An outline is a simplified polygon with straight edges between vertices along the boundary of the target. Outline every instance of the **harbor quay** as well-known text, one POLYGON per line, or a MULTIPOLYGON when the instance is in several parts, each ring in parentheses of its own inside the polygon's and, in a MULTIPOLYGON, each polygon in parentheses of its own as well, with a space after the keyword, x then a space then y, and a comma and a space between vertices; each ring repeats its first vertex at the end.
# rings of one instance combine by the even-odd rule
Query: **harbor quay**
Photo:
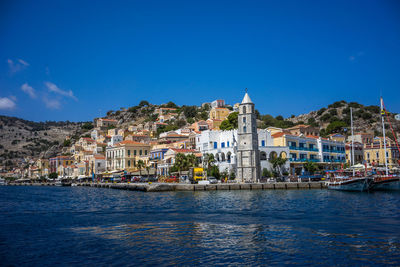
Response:
MULTIPOLYGON (((325 182, 277 182, 275 183, 234 183, 212 184, 196 184, 162 183, 77 183, 76 186, 80 186, 126 190, 134 191, 151 192, 185 191, 208 191, 250 190, 299 190, 322 189, 326 189, 326 185, 325 182)), ((55 186, 55 183, 10 183, 7 185, 42 186, 55 186)))

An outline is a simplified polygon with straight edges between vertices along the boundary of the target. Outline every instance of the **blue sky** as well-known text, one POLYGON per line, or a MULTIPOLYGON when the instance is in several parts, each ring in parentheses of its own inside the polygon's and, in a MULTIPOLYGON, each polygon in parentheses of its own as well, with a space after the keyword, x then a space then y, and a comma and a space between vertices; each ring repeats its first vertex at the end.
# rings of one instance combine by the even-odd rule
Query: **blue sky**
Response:
POLYGON ((0 114, 38 121, 49 120, 85 121, 104 114, 109 110, 133 106, 144 100, 157 104, 173 101, 180 105, 196 105, 216 99, 224 99, 231 104, 241 101, 246 86, 253 101, 262 114, 283 115, 300 114, 315 110, 338 100, 355 101, 368 105, 378 105, 381 90, 387 107, 400 113, 400 3, 396 1, 182 1, 13 1, 0 1, 0 114))

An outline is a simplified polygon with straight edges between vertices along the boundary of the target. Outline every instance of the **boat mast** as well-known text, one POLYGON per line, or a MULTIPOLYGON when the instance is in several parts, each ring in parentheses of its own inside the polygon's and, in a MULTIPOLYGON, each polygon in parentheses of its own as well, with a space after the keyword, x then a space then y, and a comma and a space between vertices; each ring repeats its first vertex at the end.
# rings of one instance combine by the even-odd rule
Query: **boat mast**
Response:
POLYGON ((384 146, 384 150, 385 168, 386 176, 388 176, 388 172, 387 157, 386 137, 385 133, 384 116, 385 112, 383 108, 383 99, 382 97, 380 98, 381 114, 382 126, 383 132, 384 146))
POLYGON ((354 161, 354 138, 353 125, 352 108, 350 107, 351 124, 352 143, 351 148, 351 160, 352 164, 351 164, 353 167, 353 177, 355 176, 354 161))

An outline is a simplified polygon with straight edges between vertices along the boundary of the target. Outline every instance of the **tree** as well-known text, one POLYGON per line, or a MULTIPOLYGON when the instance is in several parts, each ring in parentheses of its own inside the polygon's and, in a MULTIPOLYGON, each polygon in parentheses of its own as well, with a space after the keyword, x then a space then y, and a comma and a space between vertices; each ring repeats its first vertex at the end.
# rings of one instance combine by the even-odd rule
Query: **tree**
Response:
POLYGON ((214 155, 210 153, 208 154, 206 154, 204 158, 207 170, 208 169, 209 169, 213 166, 216 161, 214 155))
POLYGON ((187 166, 187 160, 185 155, 181 153, 177 153, 175 157, 175 161, 174 165, 178 171, 180 177, 180 172, 186 168, 187 166))
POLYGON ((308 161, 303 164, 304 169, 312 175, 317 169, 318 171, 318 168, 316 164, 317 163, 315 163, 311 161, 308 161))
POLYGON ((195 155, 193 154, 189 154, 186 156, 187 166, 188 168, 193 167, 194 167, 198 164, 195 164, 198 162, 196 162, 197 160, 195 155))
POLYGON ((197 107, 195 106, 185 106, 181 109, 183 109, 183 112, 186 118, 192 118, 196 117, 197 113, 197 107))
POLYGON ((93 124, 89 122, 87 122, 83 124, 81 128, 85 130, 90 130, 94 128, 93 124))
POLYGON ((55 172, 51 172, 53 173, 50 173, 48 177, 51 179, 56 179, 58 176, 59 175, 55 172))
POLYGON ((281 121, 285 120, 284 119, 283 116, 279 115, 278 116, 277 115, 275 119, 281 121))
POLYGON ((221 123, 220 128, 222 130, 230 130, 237 129, 238 127, 238 112, 231 112, 226 119, 221 123))
POLYGON ((164 106, 167 108, 178 108, 178 107, 174 102, 170 101, 164 106))
POLYGON ((66 139, 65 141, 64 139, 63 146, 65 147, 69 147, 71 144, 71 140, 70 139, 66 139))
POLYGON ((272 165, 274 170, 275 171, 281 175, 281 169, 283 165, 285 165, 287 158, 283 158, 280 156, 278 157, 271 157, 269 160, 269 161, 272 165))
POLYGON ((271 177, 272 175, 270 171, 266 168, 263 168, 262 173, 262 177, 271 177))
POLYGON ((139 104, 138 106, 140 107, 149 106, 150 105, 148 101, 144 100, 142 100, 139 104))
POLYGON ((144 166, 145 168, 145 164, 144 161, 140 159, 140 161, 139 159, 137 163, 137 167, 139 170, 139 174, 141 174, 141 171, 144 166))
POLYGON ((327 126, 326 131, 328 134, 333 133, 337 133, 341 132, 344 127, 347 127, 347 124, 345 122, 341 121, 333 121, 327 126))

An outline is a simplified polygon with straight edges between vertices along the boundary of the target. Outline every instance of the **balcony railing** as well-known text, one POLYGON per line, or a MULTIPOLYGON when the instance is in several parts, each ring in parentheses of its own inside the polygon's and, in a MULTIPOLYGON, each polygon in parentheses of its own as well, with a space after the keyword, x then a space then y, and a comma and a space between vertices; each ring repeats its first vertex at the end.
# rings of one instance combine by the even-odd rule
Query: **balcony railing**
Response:
POLYGON ((315 159, 299 158, 289 158, 289 161, 292 162, 305 162, 309 161, 314 162, 320 162, 320 160, 319 159, 315 159))
POLYGON ((318 149, 316 148, 300 147, 294 146, 289 146, 289 149, 292 150, 308 151, 314 152, 318 152, 318 149))
POLYGON ((342 160, 340 159, 324 159, 323 162, 330 163, 330 162, 335 163, 343 163, 347 160, 343 159, 342 160))

